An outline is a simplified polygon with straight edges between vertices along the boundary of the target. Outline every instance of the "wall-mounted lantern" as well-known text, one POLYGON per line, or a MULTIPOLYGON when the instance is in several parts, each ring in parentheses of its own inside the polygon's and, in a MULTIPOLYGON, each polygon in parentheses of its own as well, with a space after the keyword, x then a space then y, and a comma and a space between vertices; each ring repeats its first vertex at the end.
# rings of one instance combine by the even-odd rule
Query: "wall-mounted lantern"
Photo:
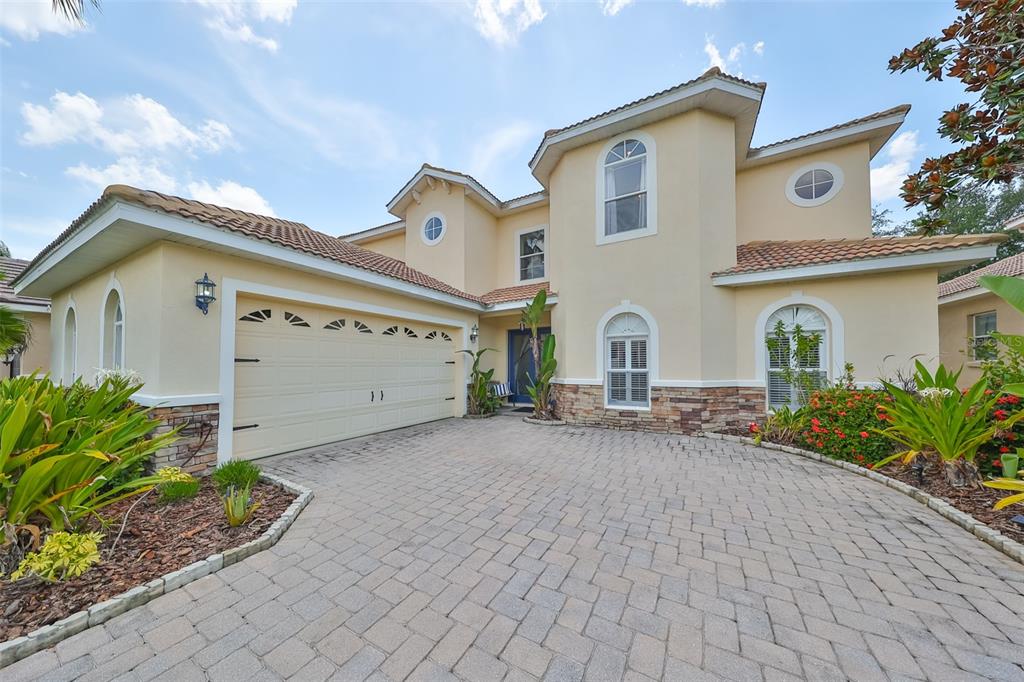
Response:
POLYGON ((204 276, 200 279, 195 281, 196 289, 195 302, 197 307, 206 315, 210 304, 216 300, 214 293, 216 285, 213 281, 209 279, 208 274, 204 272, 204 276))
POLYGON ((470 331, 470 340, 472 343, 476 343, 479 337, 479 328, 477 324, 474 324, 470 331))

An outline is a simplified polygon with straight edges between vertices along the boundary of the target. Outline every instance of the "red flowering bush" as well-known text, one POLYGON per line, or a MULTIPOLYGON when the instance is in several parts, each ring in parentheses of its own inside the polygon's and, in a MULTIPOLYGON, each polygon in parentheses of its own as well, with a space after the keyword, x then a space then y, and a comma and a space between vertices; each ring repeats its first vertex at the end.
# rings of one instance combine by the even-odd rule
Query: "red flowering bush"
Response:
MULTIPOLYGON (((1001 454, 1016 452, 1016 447, 1024 447, 1024 420, 1013 424, 1004 430, 997 430, 993 439, 979 448, 976 462, 982 476, 1002 476, 1001 454)), ((996 424, 1006 421, 1012 416, 1024 409, 1024 403, 1020 397, 1008 394, 999 397, 996 401, 995 409, 991 411, 991 420, 996 424)))
POLYGON ((886 406, 893 400, 888 394, 882 391, 855 388, 847 385, 820 390, 812 394, 808 403, 802 410, 807 420, 807 425, 799 440, 801 446, 834 458, 869 467, 895 452, 895 443, 871 429, 884 428, 887 419, 886 406))

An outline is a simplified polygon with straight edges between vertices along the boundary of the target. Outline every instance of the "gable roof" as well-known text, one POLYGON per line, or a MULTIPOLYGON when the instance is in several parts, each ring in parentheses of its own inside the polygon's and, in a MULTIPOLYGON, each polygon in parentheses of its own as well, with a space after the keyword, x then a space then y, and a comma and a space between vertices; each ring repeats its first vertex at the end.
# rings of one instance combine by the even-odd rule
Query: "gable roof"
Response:
POLYGON ((0 257, 0 304, 11 306, 38 308, 42 312, 48 309, 50 302, 48 298, 21 296, 15 293, 11 283, 28 266, 29 261, 12 258, 0 257))
MULTIPOLYGON (((503 201, 471 175, 464 173, 424 163, 414 175, 387 204, 388 211, 399 217, 404 216, 404 210, 411 200, 418 201, 417 193, 423 184, 432 184, 435 180, 443 184, 462 186, 469 196, 476 200, 493 214, 497 216, 504 215, 522 208, 542 204, 547 200, 547 192, 542 190, 503 201)), ((346 237, 359 239, 359 232, 346 237)))
POLYGON ((302 223, 246 212, 123 185, 113 185, 106 188, 100 198, 95 202, 49 245, 19 274, 15 283, 53 251, 67 241, 92 217, 112 202, 117 200, 190 220, 198 221, 209 226, 257 240, 270 243, 446 294, 476 303, 482 303, 481 299, 410 267, 402 261, 374 252, 343 240, 312 229, 302 223))
POLYGON ((955 278, 939 283, 938 288, 938 295, 940 299, 969 291, 980 287, 978 280, 981 276, 992 275, 1015 276, 1024 275, 1024 252, 1000 260, 955 278))
POLYGON ((737 263, 730 268, 713 273, 712 277, 720 284, 743 284, 777 280, 820 277, 836 274, 854 274, 911 267, 944 267, 948 269, 988 258, 994 253, 996 245, 1008 238, 1002 234, 950 235, 930 237, 873 237, 858 239, 778 240, 755 241, 736 246, 737 263), (845 264, 856 264, 855 268, 835 269, 845 264), (754 277, 759 273, 764 273, 765 277, 754 277), (909 258, 901 261, 900 256, 909 258))

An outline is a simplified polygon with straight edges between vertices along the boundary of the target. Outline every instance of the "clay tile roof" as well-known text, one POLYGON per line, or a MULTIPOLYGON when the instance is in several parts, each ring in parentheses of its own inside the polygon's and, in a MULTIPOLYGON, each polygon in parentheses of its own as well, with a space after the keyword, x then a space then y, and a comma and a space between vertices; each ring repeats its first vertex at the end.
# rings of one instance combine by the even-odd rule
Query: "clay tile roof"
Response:
POLYGON ((979 287, 978 280, 981 276, 990 275, 1017 276, 1024 275, 1024 252, 1003 259, 955 278, 938 284, 938 294, 940 298, 970 290, 979 287))
POLYGON ((818 135, 858 125, 864 123, 884 118, 896 114, 909 112, 911 108, 909 104, 901 105, 842 123, 838 124, 816 131, 774 142, 770 144, 759 147, 754 147, 750 148, 749 153, 751 154, 772 148, 781 145, 818 135))
POLYGON ((91 216, 110 200, 117 199, 184 218, 201 222, 210 226, 326 259, 479 303, 480 298, 457 289, 437 279, 409 267, 402 261, 382 255, 332 236, 316 231, 301 223, 246 212, 123 185, 113 185, 106 188, 100 199, 95 202, 52 243, 43 250, 33 263, 39 260, 66 240, 91 216))
POLYGON ((552 129, 545 132, 544 138, 557 134, 637 105, 660 97, 705 80, 716 77, 753 87, 762 90, 766 89, 766 84, 752 82, 724 73, 717 67, 712 67, 698 77, 609 110, 592 116, 572 124, 559 128, 552 129))
POLYGON ((737 264, 730 268, 713 274, 715 276, 728 275, 881 258, 937 251, 984 244, 992 244, 1004 241, 1007 237, 1001 234, 980 235, 950 235, 931 237, 873 237, 861 239, 846 239, 755 241, 737 246, 737 264))
POLYGON ((541 282, 539 283, 532 283, 511 287, 497 289, 484 294, 481 298, 483 302, 489 305, 511 302, 532 300, 539 290, 545 289, 550 296, 552 293, 549 282, 541 282))
POLYGON ((11 285, 12 281, 22 272, 29 263, 29 261, 18 259, 0 257, 0 304, 20 304, 38 306, 44 310, 49 304, 49 299, 23 296, 16 295, 11 285))

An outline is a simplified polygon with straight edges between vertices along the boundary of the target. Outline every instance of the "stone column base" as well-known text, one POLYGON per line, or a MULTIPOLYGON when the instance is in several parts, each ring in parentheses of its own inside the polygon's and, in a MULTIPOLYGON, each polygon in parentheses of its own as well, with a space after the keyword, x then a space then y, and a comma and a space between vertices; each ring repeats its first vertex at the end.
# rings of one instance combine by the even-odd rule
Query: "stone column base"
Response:
POLYGON ((553 393, 556 403, 556 416, 570 424, 589 425, 610 428, 690 434, 706 431, 721 431, 729 429, 746 429, 750 422, 763 418, 765 414, 765 389, 758 387, 723 387, 703 388, 651 387, 651 404, 649 410, 609 409, 604 407, 604 386, 569 384, 553 384, 553 393))
POLYGON ((171 407, 155 407, 151 413, 154 417, 162 420, 163 424, 157 427, 156 433, 165 433, 175 428, 182 427, 178 434, 178 439, 174 444, 155 453, 152 459, 154 469, 172 466, 178 466, 193 474, 209 473, 216 465, 217 451, 217 434, 219 418, 219 403, 171 407))

